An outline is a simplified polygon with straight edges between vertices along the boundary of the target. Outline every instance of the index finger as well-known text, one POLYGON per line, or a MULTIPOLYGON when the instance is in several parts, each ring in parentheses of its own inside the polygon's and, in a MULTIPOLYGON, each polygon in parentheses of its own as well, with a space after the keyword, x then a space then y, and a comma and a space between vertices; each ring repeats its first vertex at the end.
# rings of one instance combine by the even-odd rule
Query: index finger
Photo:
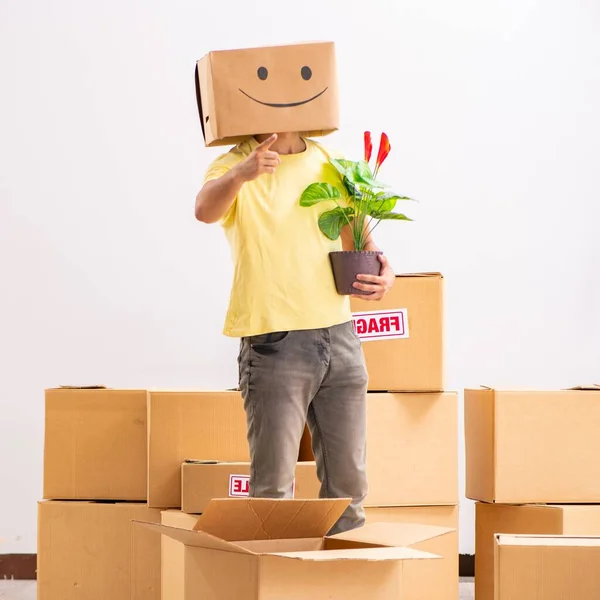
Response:
POLYGON ((277 140, 277 135, 276 133, 272 134, 272 135, 257 146, 256 150, 263 151, 268 150, 273 143, 277 140))

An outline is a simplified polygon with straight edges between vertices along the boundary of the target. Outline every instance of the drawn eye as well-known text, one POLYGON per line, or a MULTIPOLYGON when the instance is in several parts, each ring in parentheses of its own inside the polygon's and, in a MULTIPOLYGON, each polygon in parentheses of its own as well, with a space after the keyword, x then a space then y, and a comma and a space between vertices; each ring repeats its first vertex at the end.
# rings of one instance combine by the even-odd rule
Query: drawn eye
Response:
POLYGON ((263 81, 267 79, 268 75, 268 69, 263 66, 262 66, 258 68, 257 73, 258 78, 263 81))
POLYGON ((312 70, 307 66, 303 66, 301 70, 301 75, 304 80, 309 80, 312 76, 312 70))

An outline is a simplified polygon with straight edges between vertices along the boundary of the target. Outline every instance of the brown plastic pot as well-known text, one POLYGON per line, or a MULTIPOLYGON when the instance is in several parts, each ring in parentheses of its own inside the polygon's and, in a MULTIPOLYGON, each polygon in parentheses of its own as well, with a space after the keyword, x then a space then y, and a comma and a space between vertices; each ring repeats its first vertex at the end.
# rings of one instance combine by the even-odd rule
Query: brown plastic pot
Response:
POLYGON ((354 294, 363 295, 368 295, 372 293, 363 291, 353 287, 354 282, 358 281, 356 277, 360 274, 380 276, 381 264, 378 257, 383 253, 379 251, 336 251, 329 254, 333 272, 336 288, 339 295, 350 295, 354 294))

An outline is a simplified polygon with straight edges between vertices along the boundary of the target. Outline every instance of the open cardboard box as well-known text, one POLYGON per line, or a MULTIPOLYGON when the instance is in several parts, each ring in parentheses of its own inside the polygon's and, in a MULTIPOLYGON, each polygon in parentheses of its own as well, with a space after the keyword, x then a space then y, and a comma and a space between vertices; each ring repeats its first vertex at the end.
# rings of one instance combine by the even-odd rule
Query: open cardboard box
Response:
POLYGON ((334 600, 356 600, 366 598, 381 600, 408 598, 404 585, 403 566, 406 561, 429 560, 435 563, 441 556, 409 547, 440 535, 451 533, 452 529, 417 524, 377 523, 346 533, 332 536, 327 535, 349 504, 350 499, 294 500, 249 499, 216 499, 211 502, 192 530, 141 522, 135 523, 182 543, 185 547, 184 600, 229 598, 256 600, 283 598, 289 600, 313 597, 334 600))

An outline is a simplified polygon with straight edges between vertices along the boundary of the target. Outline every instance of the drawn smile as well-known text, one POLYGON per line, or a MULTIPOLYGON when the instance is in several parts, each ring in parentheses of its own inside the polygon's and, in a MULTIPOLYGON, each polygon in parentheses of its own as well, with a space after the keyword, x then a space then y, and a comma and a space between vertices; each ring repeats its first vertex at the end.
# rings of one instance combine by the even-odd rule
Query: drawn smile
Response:
POLYGON ((240 88, 239 91, 252 100, 260 104, 265 106, 277 108, 288 107, 294 107, 306 104, 318 98, 326 92, 328 88, 327 87, 319 93, 312 97, 305 100, 289 103, 272 103, 264 102, 253 97, 240 88))

